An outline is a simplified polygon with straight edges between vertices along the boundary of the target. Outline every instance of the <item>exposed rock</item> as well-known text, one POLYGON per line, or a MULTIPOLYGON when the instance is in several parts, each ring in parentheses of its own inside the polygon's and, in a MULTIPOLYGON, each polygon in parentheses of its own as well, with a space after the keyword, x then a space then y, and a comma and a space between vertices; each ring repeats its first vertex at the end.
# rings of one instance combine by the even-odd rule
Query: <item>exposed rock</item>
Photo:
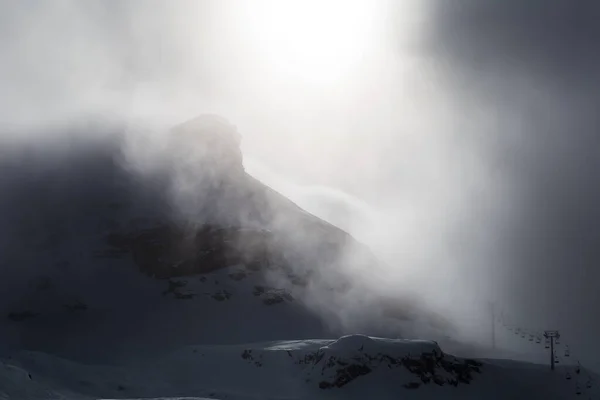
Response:
POLYGON ((221 290, 211 295, 212 298, 218 301, 223 301, 227 300, 231 298, 232 294, 226 290, 221 290))
POLYGON ((179 299, 190 299, 195 298, 196 294, 192 292, 183 292, 180 290, 187 285, 187 281, 182 281, 168 280, 168 288, 162 292, 163 296, 170 294, 172 294, 174 298, 179 299))
POLYGON ((260 265, 269 265, 268 249, 271 238, 270 232, 263 230, 256 230, 233 228, 224 228, 208 225, 202 226, 195 229, 190 228, 186 229, 175 224, 166 224, 134 234, 119 234, 115 233, 108 235, 107 242, 121 251, 127 250, 132 252, 134 261, 141 271, 150 276, 160 279, 165 279, 206 273, 236 264, 256 263, 260 265))
POLYGON ((286 301, 290 302, 293 301, 293 297, 288 293, 282 289, 277 291, 270 291, 266 293, 262 296, 264 304, 268 305, 272 305, 282 303, 286 301))
POLYGON ((307 287, 310 278, 310 274, 308 273, 303 276, 296 275, 296 274, 291 273, 287 275, 289 279, 291 284, 295 286, 303 287, 307 287))
POLYGON ((418 378, 421 382, 412 381, 405 384, 406 388, 415 389, 421 386, 433 383, 442 387, 447 383, 452 385, 469 384, 473 379, 473 373, 481 373, 480 368, 482 364, 474 360, 466 360, 444 355, 436 344, 434 351, 423 351, 420 355, 414 356, 407 355, 401 356, 382 353, 380 348, 376 348, 372 339, 361 335, 353 335, 341 338, 337 341, 314 352, 306 354, 295 363, 312 365, 313 369, 320 365, 319 375, 328 377, 320 381, 319 387, 325 389, 344 386, 351 381, 384 366, 389 369, 393 369, 402 367, 418 378), (356 351, 352 352, 350 349, 361 343, 356 351))
POLYGON ((372 369, 367 365, 353 364, 354 365, 349 365, 336 371, 336 377, 333 383, 325 382, 321 382, 319 386, 321 388, 325 388, 321 385, 325 384, 339 388, 347 384, 357 378, 364 375, 371 373, 372 369))
POLYGON ((252 350, 245 349, 242 354, 241 357, 246 360, 249 359, 253 360, 252 355, 252 350))
POLYGON ((10 312, 7 316, 7 318, 13 321, 18 322, 26 320, 34 317, 38 315, 39 315, 39 313, 35 313, 28 310, 27 311, 17 312, 10 312))
POLYGON ((253 292, 254 296, 259 296, 265 293, 265 287, 257 285, 255 287, 253 292))
POLYGON ((292 302, 293 298, 290 293, 283 289, 278 289, 256 285, 254 289, 253 295, 261 298, 264 304, 269 305, 277 304, 282 303, 285 301, 292 302))
POLYGON ((170 293, 174 293, 180 288, 186 287, 187 281, 179 281, 171 280, 171 279, 166 283, 168 283, 168 287, 164 292, 163 290, 163 295, 169 294, 170 293))

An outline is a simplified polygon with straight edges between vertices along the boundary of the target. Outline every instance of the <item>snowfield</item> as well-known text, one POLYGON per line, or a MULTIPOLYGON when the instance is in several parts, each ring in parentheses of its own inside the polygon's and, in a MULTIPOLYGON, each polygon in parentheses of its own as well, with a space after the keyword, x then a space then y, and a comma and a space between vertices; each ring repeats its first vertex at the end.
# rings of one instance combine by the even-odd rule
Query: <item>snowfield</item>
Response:
MULTIPOLYGON (((150 358, 116 366, 82 364, 37 352, 21 352, 0 363, 0 399, 111 399, 140 398, 189 399, 193 398, 228 399, 378 399, 564 399, 575 398, 575 382, 561 379, 561 367, 552 373, 546 366, 510 361, 462 359, 444 353, 435 342, 385 339, 351 334, 335 340, 302 340, 226 346, 189 346, 158 358, 150 358)), ((598 390, 585 388, 586 399, 600 394, 598 390)))
POLYGON ((450 341, 454 326, 442 316, 430 312, 417 300, 386 286, 385 276, 377 276, 378 258, 343 230, 315 217, 244 172, 237 135, 223 141, 205 130, 215 125, 210 119, 208 125, 197 119, 175 130, 180 135, 192 135, 198 141, 178 147, 203 149, 206 156, 152 173, 141 173, 122 159, 121 143, 99 143, 91 148, 61 149, 24 149, 22 157, 0 159, 4 174, 0 174, 0 228, 0 261, 0 399, 32 400, 65 399, 463 399, 575 399, 577 388, 586 399, 599 396, 596 376, 585 371, 567 381, 563 365, 553 372, 547 366, 520 362, 469 358, 487 356, 508 358, 506 351, 486 352, 471 344, 450 341))

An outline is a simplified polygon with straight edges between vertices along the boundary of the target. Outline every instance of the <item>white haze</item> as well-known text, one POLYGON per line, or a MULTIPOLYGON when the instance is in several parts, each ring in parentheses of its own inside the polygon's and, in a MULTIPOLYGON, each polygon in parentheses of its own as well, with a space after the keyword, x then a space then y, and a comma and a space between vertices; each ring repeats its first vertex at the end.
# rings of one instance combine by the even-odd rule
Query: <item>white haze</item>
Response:
MULTIPOLYGON (((316 25, 336 30, 347 14, 365 23, 357 47, 361 57, 346 49, 340 59, 329 57, 327 51, 311 55, 310 46, 297 53, 285 47, 290 41, 265 47, 265 33, 256 34, 256 26, 266 25, 264 3, 251 1, 112 1, 11 1, 0 6, 0 124, 3 143, 17 138, 53 144, 66 139, 50 136, 54 127, 90 117, 125 120, 132 126, 149 125, 159 129, 203 113, 218 113, 234 123, 243 137, 242 147, 248 171, 317 215, 342 227, 370 246, 385 261, 386 269, 380 272, 397 292, 416 291, 435 308, 456 317, 466 337, 480 339, 489 333, 479 314, 488 298, 494 298, 494 273, 487 261, 493 254, 486 232, 508 208, 510 192, 486 161, 487 149, 471 139, 471 132, 497 133, 496 115, 482 103, 453 95, 451 71, 428 51, 428 3, 415 0, 389 1, 335 2, 334 14, 316 25)), ((308 21, 293 23, 311 39, 334 45, 345 37, 315 37, 310 17, 328 8, 309 1, 314 10, 301 13, 308 21)), ((151 169, 153 157, 145 154, 144 143, 137 143, 135 163, 151 169)), ((273 29, 290 25, 278 20, 273 29)))

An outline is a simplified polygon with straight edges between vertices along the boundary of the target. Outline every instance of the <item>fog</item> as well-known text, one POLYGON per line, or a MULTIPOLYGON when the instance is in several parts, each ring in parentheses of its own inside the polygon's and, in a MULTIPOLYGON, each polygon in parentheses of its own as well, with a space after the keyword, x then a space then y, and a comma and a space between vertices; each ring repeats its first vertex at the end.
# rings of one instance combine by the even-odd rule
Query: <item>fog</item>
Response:
MULTIPOLYGON (((560 329, 573 348, 590 364, 599 350, 592 341, 600 328, 594 315, 598 228, 598 193, 595 183, 599 157, 596 106, 598 102, 600 55, 597 49, 599 8, 590 1, 498 2, 487 1, 371 1, 286 3, 263 1, 177 1, 78 2, 74 1, 16 1, 0 5, 0 145, 19 140, 61 146, 67 139, 52 133, 77 121, 124 121, 130 130, 143 125, 159 129, 203 113, 218 113, 234 123, 243 137, 242 148, 247 171, 317 215, 345 229, 372 248, 386 265, 383 275, 401 291, 415 288, 434 308, 449 309, 467 338, 484 342, 488 336, 485 308, 490 299, 517 323, 537 329, 560 329)), ((97 128, 76 130, 83 139, 101 134, 97 128)))

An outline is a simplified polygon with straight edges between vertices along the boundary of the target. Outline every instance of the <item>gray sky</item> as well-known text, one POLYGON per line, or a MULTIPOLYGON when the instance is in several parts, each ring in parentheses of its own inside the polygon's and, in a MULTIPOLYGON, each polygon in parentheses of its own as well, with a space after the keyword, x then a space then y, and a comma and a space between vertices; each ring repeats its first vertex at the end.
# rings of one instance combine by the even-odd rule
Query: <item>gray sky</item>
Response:
MULTIPOLYGON (((489 262, 501 271, 502 295, 512 311, 523 323, 536 321, 542 326, 556 326, 585 343, 585 348, 597 352, 598 348, 593 342, 600 328, 600 322, 594 310, 598 301, 599 225, 597 176, 600 169, 600 141, 597 106, 600 100, 600 51, 597 44, 600 37, 600 6, 594 1, 570 2, 566 1, 496 2, 484 0, 443 2, 436 6, 432 26, 432 49, 452 66, 456 96, 470 96, 494 107, 497 117, 498 133, 475 132, 478 141, 487 151, 487 161, 508 184, 512 195, 501 201, 510 201, 510 210, 490 234, 494 253, 489 262)), ((483 221, 481 229, 489 228, 483 221)))
POLYGON ((0 7, 0 135, 6 140, 32 126, 48 126, 83 115, 105 114, 160 123, 174 123, 202 112, 218 112, 233 121, 241 131, 248 170, 324 217, 337 218, 330 212, 340 203, 349 209, 348 228, 376 249, 392 266, 389 272, 402 287, 404 281, 423 283, 423 292, 443 303, 468 290, 478 299, 495 298, 517 319, 541 327, 557 327, 590 350, 600 327, 593 310, 598 299, 599 190, 595 179, 600 163, 597 106, 600 102, 600 8, 595 1, 527 1, 455 0, 355 2, 332 13, 329 6, 295 10, 296 19, 270 12, 263 3, 203 1, 162 1, 84 2, 63 0, 4 2, 0 7), (297 26, 302 33, 276 41, 281 26, 297 26), (359 26, 362 31, 343 31, 349 26, 359 26))

